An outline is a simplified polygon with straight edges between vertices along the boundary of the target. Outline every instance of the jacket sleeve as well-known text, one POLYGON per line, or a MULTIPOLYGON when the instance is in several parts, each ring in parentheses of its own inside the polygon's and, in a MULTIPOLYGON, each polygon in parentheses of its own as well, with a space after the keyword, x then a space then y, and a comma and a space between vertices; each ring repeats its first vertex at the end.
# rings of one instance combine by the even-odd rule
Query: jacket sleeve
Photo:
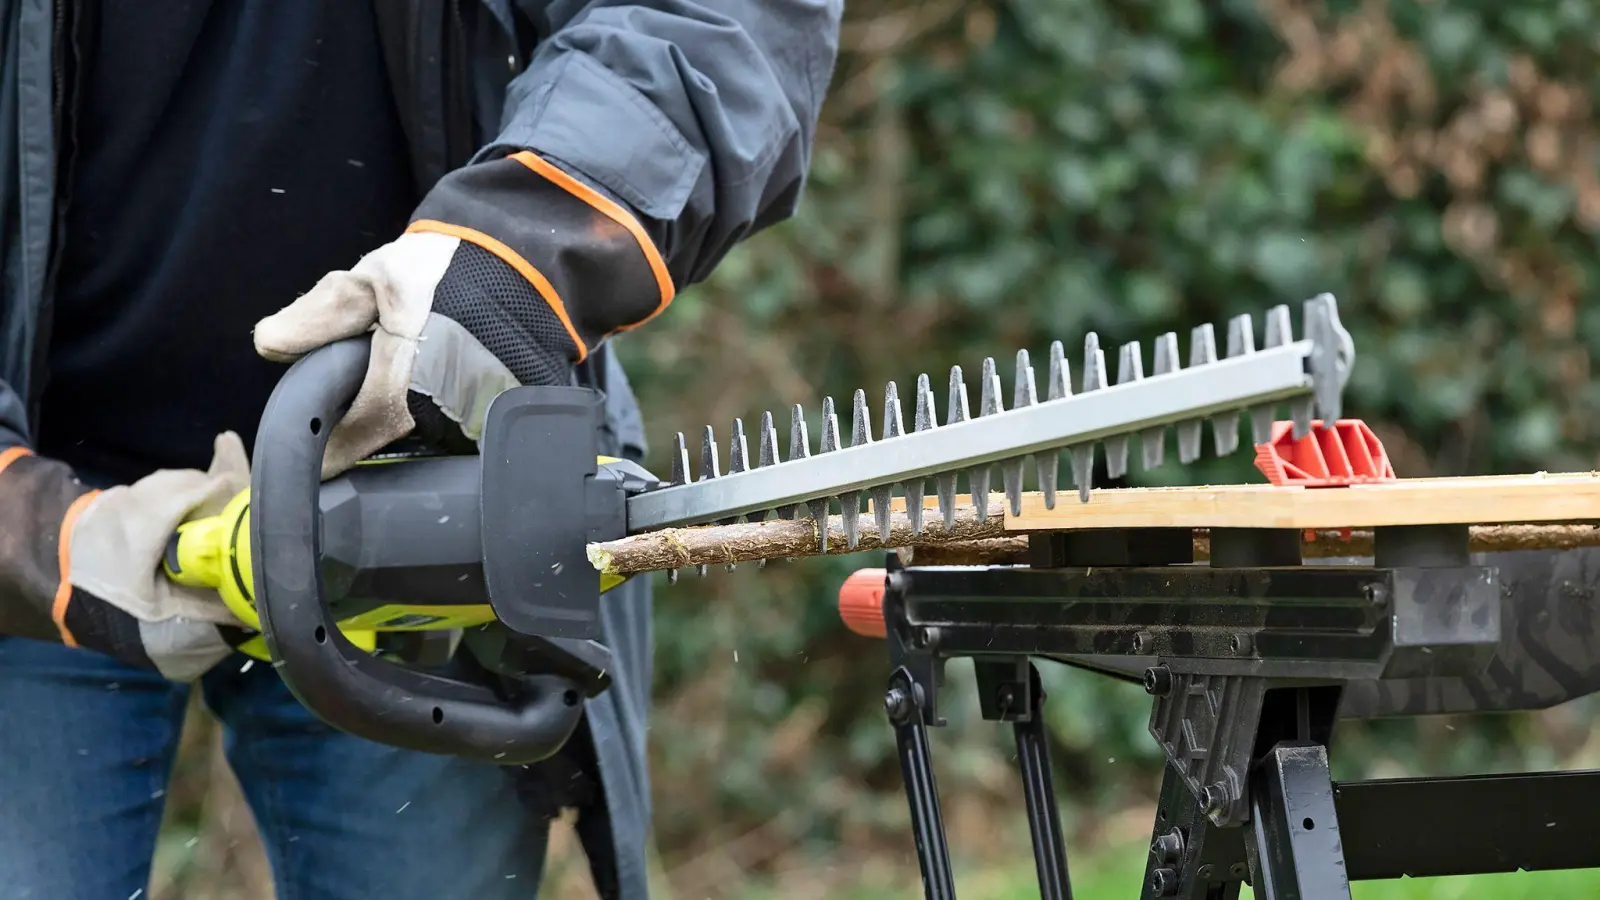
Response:
MULTIPOLYGON (((11 562, 20 555, 23 539, 32 539, 32 534, 19 533, 19 530, 0 527, 0 636, 17 636, 49 641, 60 641, 59 633, 49 616, 15 590, 8 576, 23 577, 37 574, 31 570, 11 571, 15 567, 11 562)), ((28 432, 24 404, 14 389, 4 380, 0 380, 0 492, 4 497, 0 510, 13 509, 28 502, 29 494, 4 478, 5 471, 19 458, 32 455, 27 436, 28 432)))
POLYGON ((29 445, 25 405, 14 389, 9 386, 4 380, 0 380, 0 454, 9 448, 29 445))
POLYGON ((500 133, 465 166, 442 178, 420 205, 409 230, 447 232, 477 244, 517 269, 550 304, 581 361, 596 341, 649 320, 667 307, 676 291, 704 279, 739 240, 794 215, 806 180, 819 113, 836 62, 842 0, 661 0, 649 4, 607 0, 559 0, 525 6, 547 36, 509 87, 500 133))

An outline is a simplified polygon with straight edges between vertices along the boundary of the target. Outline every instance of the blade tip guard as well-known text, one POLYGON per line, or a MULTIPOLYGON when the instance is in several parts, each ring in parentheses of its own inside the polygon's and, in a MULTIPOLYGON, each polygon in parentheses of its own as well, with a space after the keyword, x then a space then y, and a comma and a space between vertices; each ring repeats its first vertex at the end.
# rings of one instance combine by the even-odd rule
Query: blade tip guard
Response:
POLYGON ((883 607, 883 600, 887 585, 887 571, 883 568, 867 568, 856 571, 846 578, 839 590, 838 605, 841 618, 849 630, 861 636, 881 639, 887 636, 883 607))

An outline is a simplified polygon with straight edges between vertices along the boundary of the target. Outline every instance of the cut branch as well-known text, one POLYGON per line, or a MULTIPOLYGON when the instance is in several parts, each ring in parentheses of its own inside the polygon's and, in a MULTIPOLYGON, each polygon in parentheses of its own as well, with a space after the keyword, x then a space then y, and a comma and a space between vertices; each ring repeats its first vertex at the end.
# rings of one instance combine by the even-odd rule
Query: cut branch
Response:
MULTIPOLYGON (((1469 550, 1475 553, 1502 552, 1522 550, 1565 550, 1600 546, 1600 527, 1588 525, 1521 525, 1472 525, 1469 534, 1469 550)), ((904 561, 921 565, 1022 565, 1027 563, 1027 537, 1009 536, 1000 538, 916 546, 904 561)), ((1324 559, 1340 557, 1370 557, 1373 553, 1373 533, 1369 530, 1353 530, 1347 539, 1338 530, 1318 530, 1303 545, 1303 558, 1324 559)), ((1209 537, 1206 531, 1197 529, 1194 534, 1195 560, 1209 560, 1209 537)))
MULTIPOLYGON (((667 529, 589 545, 588 558, 601 573, 622 575, 703 565, 718 565, 790 557, 810 557, 819 555, 819 535, 815 522, 808 518, 667 529)), ((827 556, 925 544, 946 544, 1004 537, 1004 501, 994 500, 988 506, 986 520, 980 521, 976 507, 959 507, 948 529, 938 510, 925 511, 921 535, 913 535, 909 518, 902 510, 891 513, 888 538, 880 536, 875 520, 866 514, 860 517, 857 546, 848 548, 841 516, 828 516, 827 556)))
MULTIPOLYGON (((589 560, 602 572, 626 575, 657 570, 817 555, 817 532, 811 519, 800 519, 664 530, 589 546, 589 560)), ((911 548, 904 561, 921 565, 1021 565, 1027 562, 1028 537, 1005 533, 1001 502, 991 504, 987 521, 979 523, 975 509, 961 508, 949 530, 935 510, 928 512, 921 535, 912 536, 908 518, 900 512, 893 513, 888 541, 880 540, 875 524, 868 516, 861 519, 857 547, 847 548, 840 516, 829 517, 829 555, 893 548, 911 548)), ((1600 527, 1575 524, 1531 525, 1472 525, 1469 542, 1471 552, 1501 552, 1517 550, 1561 550, 1600 546, 1600 527)), ((1347 538, 1338 530, 1318 530, 1303 545, 1304 558, 1369 557, 1373 554, 1373 532, 1354 529, 1347 538)), ((1204 529, 1195 529, 1195 560, 1209 560, 1209 536, 1204 529)))

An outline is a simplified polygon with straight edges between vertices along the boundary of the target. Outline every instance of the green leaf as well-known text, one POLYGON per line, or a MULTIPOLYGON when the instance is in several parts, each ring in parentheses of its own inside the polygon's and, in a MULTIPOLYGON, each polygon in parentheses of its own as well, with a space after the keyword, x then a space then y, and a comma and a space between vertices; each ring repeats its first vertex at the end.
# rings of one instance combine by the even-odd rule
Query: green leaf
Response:
POLYGON ((1145 321, 1164 319, 1178 311, 1180 295, 1175 285, 1155 272, 1136 272, 1129 275, 1125 282, 1124 296, 1127 310, 1145 321))

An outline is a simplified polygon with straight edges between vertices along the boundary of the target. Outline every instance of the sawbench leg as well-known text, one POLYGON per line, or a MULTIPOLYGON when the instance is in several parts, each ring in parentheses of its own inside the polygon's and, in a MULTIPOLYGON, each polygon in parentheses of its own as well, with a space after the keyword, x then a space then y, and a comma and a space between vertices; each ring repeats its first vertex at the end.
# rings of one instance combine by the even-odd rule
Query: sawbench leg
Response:
POLYGON ((1012 723, 1018 754, 1018 765, 1022 783, 1042 900, 1073 900, 1063 830, 1061 825, 1042 713, 1044 694, 1035 668, 1030 664, 1025 667, 1030 685, 1027 715, 1012 723))
POLYGON ((923 710, 922 690, 902 667, 892 675, 885 699, 885 707, 895 731, 900 763, 924 887, 926 900, 955 900, 953 876, 934 772, 931 761, 931 750, 923 710))
POLYGON ((1351 900, 1352 895, 1339 830, 1326 748, 1312 741, 1276 744, 1259 762, 1252 779, 1252 818, 1246 840, 1254 871, 1252 885, 1259 900, 1351 900))
POLYGON ((1238 900, 1241 886, 1249 876, 1241 829, 1214 826, 1178 771, 1169 763, 1163 777, 1154 828, 1140 896, 1141 900, 1238 900))

